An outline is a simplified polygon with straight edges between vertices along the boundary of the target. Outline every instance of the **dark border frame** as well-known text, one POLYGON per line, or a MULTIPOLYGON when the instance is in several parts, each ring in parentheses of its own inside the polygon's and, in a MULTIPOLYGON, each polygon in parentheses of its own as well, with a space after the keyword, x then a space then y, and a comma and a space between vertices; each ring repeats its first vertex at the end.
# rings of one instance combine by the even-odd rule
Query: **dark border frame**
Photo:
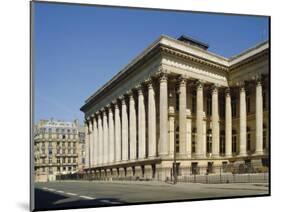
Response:
POLYGON ((30 70, 30 88, 29 86, 30 94, 30 140, 29 144, 30 148, 30 156, 29 154, 30 167, 29 171, 30 183, 29 187, 30 191, 30 206, 29 204, 30 211, 65 210, 69 209, 109 207, 137 205, 149 204, 172 203, 185 202, 196 201, 213 200, 236 199, 244 198, 261 197, 267 197, 271 196, 271 133, 271 16, 264 15, 242 14, 232 13, 214 12, 183 10, 170 9, 156 8, 136 7, 126 6, 108 5, 94 4, 80 3, 64 2, 48 1, 32 0, 29 2, 30 6, 30 21, 29 31, 30 43, 30 58, 29 62, 30 70), (269 118, 268 132, 269 148, 269 179, 268 194, 254 195, 250 195, 222 197, 192 199, 173 200, 149 202, 128 203, 115 205, 114 204, 106 206, 78 206, 57 208, 53 209, 47 208, 35 208, 35 199, 34 174, 34 161, 33 154, 34 150, 33 141, 34 133, 33 135, 34 119, 34 78, 35 74, 34 65, 34 46, 33 42, 34 34, 34 3, 55 4, 75 6, 100 7, 118 8, 133 9, 159 11, 161 11, 199 13, 209 14, 230 15, 250 16, 255 17, 264 17, 268 18, 268 31, 269 35, 268 39, 269 47, 269 82, 268 80, 269 96, 268 108, 269 118))

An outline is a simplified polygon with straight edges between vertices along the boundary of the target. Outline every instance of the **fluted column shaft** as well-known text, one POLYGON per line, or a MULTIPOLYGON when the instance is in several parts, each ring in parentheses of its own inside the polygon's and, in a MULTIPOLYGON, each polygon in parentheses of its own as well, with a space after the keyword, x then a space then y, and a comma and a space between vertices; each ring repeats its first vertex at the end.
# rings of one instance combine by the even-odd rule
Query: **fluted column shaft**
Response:
POLYGON ((115 150, 114 135, 114 126, 113 115, 112 108, 109 108, 109 161, 110 163, 114 162, 114 154, 115 150))
POLYGON ((90 164, 92 167, 93 161, 93 127, 92 122, 93 121, 89 120, 89 129, 88 127, 89 135, 89 145, 90 151, 89 149, 90 154, 89 155, 90 164))
POLYGON ((148 153, 149 157, 155 157, 157 153, 156 138, 156 110, 155 97, 155 93, 154 88, 151 81, 150 83, 149 81, 148 88, 148 128, 148 145, 149 143, 148 153))
POLYGON ((218 100, 218 88, 214 86, 212 90, 212 154, 214 157, 218 157, 219 155, 220 134, 219 117, 218 100))
POLYGON ((159 152, 159 155, 167 155, 168 153, 168 80, 166 75, 164 73, 160 78, 160 104, 159 102, 160 108, 160 115, 159 119, 160 131, 159 152))
POLYGON ((102 120, 101 113, 99 113, 98 116, 98 144, 99 148, 98 153, 98 165, 101 165, 103 162, 102 153, 103 155, 103 135, 102 120))
POLYGON ((127 159, 128 161, 128 122, 127 107, 125 99, 125 97, 123 97, 122 102, 122 160, 126 161, 127 159))
POLYGON ((146 157, 146 133, 145 116, 145 111, 144 98, 142 88, 139 88, 138 91, 138 140, 139 158, 142 159, 146 157))
POLYGON ((181 78, 179 82, 179 151, 180 149, 179 153, 183 156, 186 156, 187 154, 187 136, 186 113, 186 80, 182 78, 181 78))
POLYGON ((97 163, 98 147, 98 137, 97 126, 97 122, 95 116, 93 119, 93 138, 94 136, 93 140, 94 146, 93 144, 94 156, 94 164, 96 167, 97 163))
POLYGON ((197 87, 196 112, 196 149, 196 153, 197 157, 205 157, 206 153, 205 149, 204 151, 204 146, 203 141, 204 143, 203 134, 203 86, 201 82, 198 82, 197 87))
POLYGON ((108 163, 108 129, 107 114, 105 110, 103 112, 103 141, 104 145, 103 152, 103 163, 106 164, 108 163))
POLYGON ((133 95, 133 93, 130 93, 129 102, 129 109, 130 127, 129 131, 130 141, 130 158, 131 160, 135 160, 136 158, 136 147, 137 149, 136 142, 136 114, 135 101, 133 95))
POLYGON ((246 97, 245 90, 244 86, 241 86, 240 89, 240 156, 245 156, 247 155, 246 148, 246 129, 247 125, 246 110, 246 97))
POLYGON ((262 89, 262 85, 260 79, 258 79, 256 83, 256 145, 255 154, 262 154, 263 152, 263 102, 262 89))
POLYGON ((230 91, 229 87, 226 91, 225 98, 225 156, 227 157, 231 157, 232 155, 232 117, 231 100, 230 91))
POLYGON ((117 102, 116 101, 115 108, 115 158, 116 162, 122 161, 121 160, 121 130, 120 113, 119 107, 117 102))

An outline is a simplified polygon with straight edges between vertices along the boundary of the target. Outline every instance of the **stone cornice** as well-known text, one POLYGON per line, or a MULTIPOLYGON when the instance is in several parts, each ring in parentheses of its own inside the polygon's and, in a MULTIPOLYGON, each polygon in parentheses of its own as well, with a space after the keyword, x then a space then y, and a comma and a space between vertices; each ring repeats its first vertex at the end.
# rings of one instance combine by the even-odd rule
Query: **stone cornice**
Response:
POLYGON ((270 50, 266 49, 261 52, 246 59, 234 64, 229 67, 229 71, 230 73, 241 68, 251 64, 252 63, 264 58, 268 57, 269 51, 270 50))
POLYGON ((201 58, 197 56, 190 54, 188 54, 179 50, 175 49, 171 47, 165 46, 161 46, 161 52, 164 52, 174 56, 180 57, 196 63, 209 66, 213 68, 215 68, 224 71, 228 71, 228 67, 226 66, 221 65, 211 61, 205 58, 201 58))

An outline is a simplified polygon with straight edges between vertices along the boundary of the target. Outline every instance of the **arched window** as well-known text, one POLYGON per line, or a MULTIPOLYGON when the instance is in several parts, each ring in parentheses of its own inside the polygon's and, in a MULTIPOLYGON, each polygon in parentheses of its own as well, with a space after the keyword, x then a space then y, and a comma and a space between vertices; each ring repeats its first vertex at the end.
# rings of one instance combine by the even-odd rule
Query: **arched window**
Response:
POLYGON ((247 148, 246 146, 247 152, 249 152, 251 151, 251 131, 250 127, 247 127, 247 148))
POLYGON ((180 149, 179 140, 179 126, 177 126, 175 132, 175 141, 176 143, 175 148, 177 149, 175 149, 177 154, 178 152, 179 154, 180 149))
POLYGON ((220 132, 220 154, 224 155, 225 153, 225 131, 223 130, 221 131, 220 132))
POLYGON ((233 154, 237 154, 237 131, 236 130, 232 130, 232 152, 233 154))
POLYGON ((207 130, 206 141, 207 153, 212 153, 212 130, 210 129, 207 130))
POLYGON ((192 153, 195 153, 196 149, 196 128, 193 128, 192 131, 192 153))

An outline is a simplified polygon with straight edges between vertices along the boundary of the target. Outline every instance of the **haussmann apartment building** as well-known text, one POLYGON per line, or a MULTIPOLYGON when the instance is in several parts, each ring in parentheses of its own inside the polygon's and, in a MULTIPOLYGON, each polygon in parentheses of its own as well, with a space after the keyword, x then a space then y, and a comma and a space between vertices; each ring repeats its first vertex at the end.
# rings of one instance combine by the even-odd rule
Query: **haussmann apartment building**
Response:
POLYGON ((38 182, 52 181, 56 180, 56 175, 71 174, 80 172, 84 169, 85 153, 85 137, 84 128, 79 127, 79 123, 77 119, 72 122, 68 122, 50 119, 51 120, 42 120, 35 126, 34 139, 34 163, 35 181, 38 182))

